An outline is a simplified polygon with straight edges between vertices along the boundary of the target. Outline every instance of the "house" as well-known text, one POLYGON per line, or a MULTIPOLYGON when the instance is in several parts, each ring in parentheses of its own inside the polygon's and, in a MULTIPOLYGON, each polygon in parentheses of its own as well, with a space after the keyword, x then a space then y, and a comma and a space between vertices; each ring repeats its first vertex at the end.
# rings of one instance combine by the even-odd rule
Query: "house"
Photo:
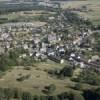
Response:
POLYGON ((24 44, 23 47, 24 49, 28 49, 28 45, 26 44, 24 44))
POLYGON ((80 68, 83 68, 81 69, 85 68, 85 66, 84 62, 80 62, 80 68))
POLYGON ((50 20, 54 20, 56 18, 52 16, 52 17, 47 18, 50 20))
POLYGON ((72 58, 76 56, 75 53, 71 53, 70 56, 71 58, 72 56, 72 58))
POLYGON ((40 48, 40 52, 42 53, 46 53, 46 51, 47 51, 45 47, 41 47, 43 48, 40 48))
POLYGON ((97 55, 95 55, 91 57, 91 61, 93 61, 100 60, 100 57, 97 55))
POLYGON ((33 53, 29 53, 30 58, 32 55, 33 57, 33 53))
POLYGON ((65 62, 64 59, 61 59, 60 62, 60 64, 63 64, 65 62))
POLYGON ((21 58, 26 58, 28 56, 26 54, 22 54, 18 57, 21 58))
POLYGON ((57 42, 57 38, 56 34, 49 34, 48 37, 48 41, 51 43, 56 43, 57 42))
POLYGON ((49 56, 54 56, 55 54, 55 52, 53 51, 48 51, 47 54, 49 56))

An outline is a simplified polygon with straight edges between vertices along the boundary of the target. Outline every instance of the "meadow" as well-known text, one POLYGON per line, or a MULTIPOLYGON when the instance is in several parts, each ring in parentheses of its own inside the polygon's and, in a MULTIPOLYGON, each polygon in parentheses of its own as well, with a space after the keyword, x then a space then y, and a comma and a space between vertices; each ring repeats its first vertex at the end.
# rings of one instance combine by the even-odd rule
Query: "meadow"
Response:
POLYGON ((13 22, 29 22, 38 23, 35 25, 43 24, 44 26, 45 21, 42 19, 49 17, 47 16, 51 16, 55 14, 55 12, 49 12, 42 10, 34 10, 30 11, 24 11, 14 12, 3 14, 0 15, 0 24, 8 23, 13 22))
POLYGON ((85 12, 76 11, 76 13, 77 13, 81 16, 89 19, 94 23, 92 24, 98 25, 99 24, 100 26, 100 0, 88 0, 84 1, 73 1, 61 2, 61 6, 63 9, 70 8, 81 8, 83 6, 87 6, 85 7, 89 10, 85 12))
MULTIPOLYGON (((50 76, 48 73, 49 70, 60 69, 61 69, 67 64, 60 64, 50 61, 46 61, 48 62, 34 63, 33 62, 33 66, 27 66, 27 68, 23 67, 24 66, 19 66, 12 69, 13 70, 6 71, 4 75, 0 78, 0 87, 9 88, 7 87, 12 88, 17 88, 22 90, 23 91, 27 91, 33 94, 34 95, 47 95, 42 92, 42 90, 43 90, 45 86, 47 86, 51 84, 54 84, 56 86, 56 90, 54 91, 53 92, 51 95, 56 95, 66 91, 72 91, 76 93, 80 93, 82 92, 78 90, 74 90, 70 87, 72 87, 77 83, 72 81, 71 82, 70 77, 67 77, 63 79, 64 78, 60 79, 55 77, 50 76), (20 77, 24 77, 22 76, 29 76, 28 78, 22 81, 21 81, 16 80, 20 77), (31 69, 28 69, 29 68, 31 69)), ((84 89, 91 88, 96 87, 88 84, 82 84, 82 85, 84 89)), ((80 73, 80 69, 76 69, 73 75, 75 78, 75 74, 76 75, 80 73)))

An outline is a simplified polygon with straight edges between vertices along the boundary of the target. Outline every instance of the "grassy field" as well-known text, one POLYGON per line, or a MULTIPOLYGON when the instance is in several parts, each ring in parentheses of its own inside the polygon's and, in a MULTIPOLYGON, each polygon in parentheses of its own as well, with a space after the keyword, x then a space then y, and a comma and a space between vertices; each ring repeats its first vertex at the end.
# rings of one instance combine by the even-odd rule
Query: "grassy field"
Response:
MULTIPOLYGON (((34 95, 46 95, 41 91, 43 90, 45 86, 47 86, 51 84, 55 84, 56 86, 56 90, 51 94, 54 95, 55 95, 59 93, 67 91, 71 91, 73 89, 69 88, 75 85, 75 82, 72 82, 68 77, 64 79, 59 79, 55 77, 51 77, 47 72, 48 70, 53 69, 60 69, 64 67, 65 65, 66 64, 61 65, 63 64, 58 64, 51 61, 47 61, 49 62, 35 63, 34 64, 31 68, 31 70, 27 70, 23 67, 22 66, 18 67, 15 67, 15 68, 11 70, 6 72, 4 76, 1 78, 0 79, 0 87, 2 87, 7 88, 5 87, 16 88, 23 90, 21 91, 26 91, 30 92, 34 95), (27 79, 23 81, 20 81, 20 82, 16 80, 18 78, 22 76, 26 76, 24 75, 29 75, 31 76, 27 79)), ((84 86, 84 88, 92 88, 91 86, 86 84, 87 85, 83 84, 84 86)), ((79 69, 77 70, 76 70, 74 75, 78 73, 79 73, 79 69)), ((80 91, 74 90, 72 91, 80 93, 80 91)))
POLYGON ((41 16, 44 17, 50 16, 55 14, 55 12, 49 12, 42 10, 33 10, 31 11, 24 11, 14 12, 6 14, 4 14, 0 15, 0 20, 2 23, 2 19, 7 19, 3 21, 5 22, 3 23, 14 22, 34 22, 32 23, 37 22, 36 26, 37 25, 39 25, 43 23, 44 26, 44 22, 42 21, 41 20, 41 16))
POLYGON ((87 0, 85 1, 72 1, 62 2, 61 5, 62 3, 62 8, 65 9, 70 7, 71 8, 79 8, 83 6, 84 6, 88 7, 86 8, 93 11, 81 12, 77 11, 76 13, 77 13, 81 16, 83 16, 90 19, 93 23, 97 25, 100 24, 100 0, 87 0))
POLYGON ((56 14, 52 12, 48 12, 43 10, 33 10, 31 11, 25 11, 13 12, 8 14, 4 14, 0 15, 0 18, 3 18, 1 17, 6 18, 12 19, 16 18, 28 16, 27 17, 33 16, 31 17, 37 16, 49 14, 56 14))
POLYGON ((22 67, 17 67, 10 71, 6 72, 6 73, 0 80, 0 87, 11 87, 15 88, 16 87, 23 90, 24 91, 28 91, 33 93, 34 94, 43 95, 42 91, 46 85, 55 84, 57 88, 55 92, 54 91, 54 95, 56 93, 60 93, 68 90, 69 89, 64 87, 71 85, 69 84, 73 85, 73 84, 69 79, 69 78, 64 79, 63 81, 59 79, 53 78, 48 75, 46 71, 47 70, 58 68, 60 68, 64 66, 62 65, 51 62, 48 63, 42 63, 34 64, 34 66, 30 68, 32 69, 30 70, 26 70, 22 67), (22 75, 27 75, 29 74, 31 75, 30 78, 21 82, 16 81, 16 80, 20 75, 24 76, 22 75))

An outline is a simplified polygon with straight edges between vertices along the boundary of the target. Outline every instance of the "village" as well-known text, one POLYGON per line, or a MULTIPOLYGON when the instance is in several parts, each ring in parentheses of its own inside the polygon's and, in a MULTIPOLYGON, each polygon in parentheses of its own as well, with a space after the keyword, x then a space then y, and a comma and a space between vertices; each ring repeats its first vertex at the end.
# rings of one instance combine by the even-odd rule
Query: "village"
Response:
MULTIPOLYGON (((77 7, 72 7, 64 8, 62 7, 71 1, 62 1, 44 0, 11 0, 9 1, 3 1, 3 3, 0 3, 1 8, 0 9, 0 68, 0 100, 99 100, 100 96, 100 37, 100 29, 99 25, 94 25, 90 19, 86 17, 80 15, 77 13, 88 13, 93 8, 88 8, 88 5, 84 4, 77 7)), ((72 1, 73 2, 79 2, 77 1, 72 1)), ((86 1, 81 1, 84 2, 86 1)))
POLYGON ((67 61, 74 66, 80 65, 79 66, 82 68, 88 67, 92 66, 98 69, 99 67, 99 63, 98 65, 97 61, 100 61, 100 59, 99 55, 93 55, 90 57, 87 55, 85 55, 85 52, 92 52, 93 50, 92 44, 95 42, 92 40, 90 40, 91 36, 92 33, 93 35, 93 31, 91 29, 87 28, 80 30, 82 31, 77 30, 75 33, 73 30, 73 26, 70 25, 70 23, 68 24, 64 23, 65 19, 66 21, 66 17, 62 11, 60 14, 60 15, 48 17, 48 23, 42 26, 41 25, 35 26, 33 23, 29 22, 21 22, 4 24, 0 26, 0 52, 1 54, 9 51, 13 49, 14 48, 23 48, 23 49, 28 51, 28 54, 24 53, 19 55, 19 58, 24 58, 28 55, 38 61, 38 60, 43 59, 41 60, 48 59, 54 60, 54 62, 61 63, 61 64, 67 61), (65 31, 65 33, 63 34, 58 32, 62 32, 65 31), (71 32, 68 33, 68 31, 72 31, 71 32), (65 30, 68 29, 67 31, 65 30), (54 22, 55 21, 57 22, 54 22), (52 24, 49 24, 50 23, 52 24))

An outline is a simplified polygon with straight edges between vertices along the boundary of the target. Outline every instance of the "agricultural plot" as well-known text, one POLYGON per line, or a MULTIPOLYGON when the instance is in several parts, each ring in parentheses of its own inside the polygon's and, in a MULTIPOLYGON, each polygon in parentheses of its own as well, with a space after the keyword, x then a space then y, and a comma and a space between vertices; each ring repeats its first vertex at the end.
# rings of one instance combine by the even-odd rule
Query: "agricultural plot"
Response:
POLYGON ((100 24, 100 0, 91 0, 81 1, 77 0, 79 1, 72 1, 62 2, 61 5, 62 3, 62 7, 63 9, 70 8, 77 8, 75 9, 80 8, 84 6, 87 8, 87 11, 83 12, 78 11, 74 11, 77 13, 81 16, 87 18, 88 18, 96 25, 100 24))
POLYGON ((44 22, 42 21, 40 21, 45 17, 46 19, 47 16, 51 16, 55 14, 55 12, 49 12, 41 10, 39 11, 40 10, 37 11, 33 10, 31 11, 24 11, 14 12, 6 14, 4 14, 0 15, 0 24, 12 22, 34 22, 32 23, 37 22, 39 22, 35 25, 39 24, 38 25, 42 23, 40 22, 43 22, 44 25, 45 20, 44 22))

